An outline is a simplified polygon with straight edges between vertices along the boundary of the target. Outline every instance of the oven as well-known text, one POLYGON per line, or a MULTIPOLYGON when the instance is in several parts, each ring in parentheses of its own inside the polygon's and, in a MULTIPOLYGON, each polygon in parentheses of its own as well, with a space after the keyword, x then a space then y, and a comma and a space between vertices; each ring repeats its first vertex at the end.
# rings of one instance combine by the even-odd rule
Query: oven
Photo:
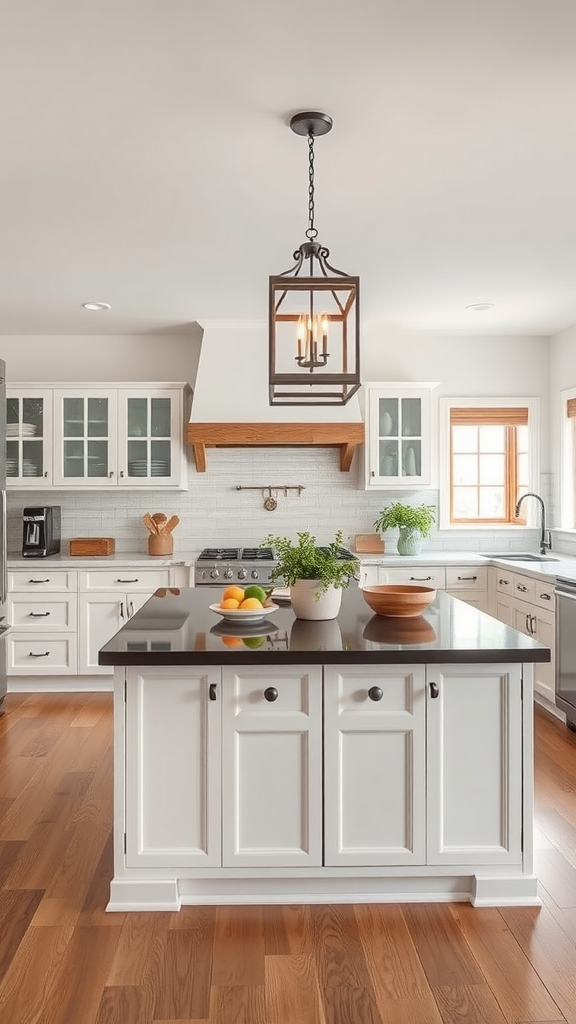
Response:
MULTIPOLYGON (((203 549, 194 564, 194 586, 219 586, 237 583, 242 586, 256 583, 266 586, 271 585, 270 575, 278 563, 274 550, 269 547, 212 547, 203 549)), ((359 564, 357 557, 343 546, 337 553, 342 560, 354 560, 359 564)), ((281 587, 283 581, 277 581, 281 587)))
POLYGON ((265 547, 230 547, 218 548, 203 548, 194 565, 194 586, 219 586, 237 583, 242 586, 257 583, 265 586, 270 584, 270 574, 278 564, 273 549, 265 547))
POLYGON ((556 704, 567 715, 567 725, 576 732, 576 582, 558 577, 555 590, 556 602, 556 704))

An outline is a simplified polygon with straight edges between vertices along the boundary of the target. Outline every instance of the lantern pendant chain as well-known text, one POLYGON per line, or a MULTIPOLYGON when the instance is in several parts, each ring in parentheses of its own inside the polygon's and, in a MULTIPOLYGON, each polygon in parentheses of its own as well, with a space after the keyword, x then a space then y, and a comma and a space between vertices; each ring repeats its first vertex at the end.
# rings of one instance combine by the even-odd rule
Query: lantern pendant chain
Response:
POLYGON ((307 238, 312 241, 317 237, 318 233, 314 226, 314 138, 314 134, 311 129, 308 134, 309 158, 309 185, 308 189, 309 199, 308 207, 309 211, 309 225, 306 234, 307 238))

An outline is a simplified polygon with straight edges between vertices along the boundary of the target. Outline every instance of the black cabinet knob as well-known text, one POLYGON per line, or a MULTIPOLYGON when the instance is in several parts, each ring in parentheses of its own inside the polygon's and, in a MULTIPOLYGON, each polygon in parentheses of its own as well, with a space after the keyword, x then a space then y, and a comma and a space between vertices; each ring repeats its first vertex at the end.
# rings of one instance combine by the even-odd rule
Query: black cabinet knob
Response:
POLYGON ((439 689, 438 685, 434 682, 430 682, 430 694, 431 698, 438 698, 439 694, 439 689))
POLYGON ((373 686, 369 689, 368 694, 369 698, 373 701, 380 701, 383 696, 383 690, 377 686, 373 686))
POLYGON ((209 686, 209 698, 212 702, 217 700, 217 684, 212 682, 209 686))
POLYGON ((278 690, 274 687, 271 686, 266 688, 264 692, 264 698, 269 702, 273 702, 277 700, 278 696, 278 690))

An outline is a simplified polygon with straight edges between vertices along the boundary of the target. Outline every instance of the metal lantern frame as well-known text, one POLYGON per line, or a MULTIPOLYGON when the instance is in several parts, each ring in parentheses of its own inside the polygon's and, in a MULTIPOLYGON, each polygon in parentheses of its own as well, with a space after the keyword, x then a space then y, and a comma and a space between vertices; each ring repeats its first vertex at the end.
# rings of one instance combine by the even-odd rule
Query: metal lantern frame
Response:
POLYGON ((290 122, 291 129, 297 134, 307 136, 309 148, 309 225, 306 233, 307 239, 293 254, 294 264, 289 270, 269 278, 269 405, 345 405, 360 387, 360 350, 359 277, 348 275, 329 264, 330 250, 317 241, 317 231, 314 225, 314 138, 332 130, 331 116, 318 112, 305 112, 294 115, 290 122), (278 326, 294 322, 295 370, 283 373, 277 368, 278 340, 278 326), (330 324, 340 326, 341 363, 338 369, 325 371, 330 359, 328 333, 330 324), (287 309, 288 301, 295 293, 302 293, 302 304, 297 311, 287 309), (331 298, 332 308, 327 312, 327 303, 331 298))

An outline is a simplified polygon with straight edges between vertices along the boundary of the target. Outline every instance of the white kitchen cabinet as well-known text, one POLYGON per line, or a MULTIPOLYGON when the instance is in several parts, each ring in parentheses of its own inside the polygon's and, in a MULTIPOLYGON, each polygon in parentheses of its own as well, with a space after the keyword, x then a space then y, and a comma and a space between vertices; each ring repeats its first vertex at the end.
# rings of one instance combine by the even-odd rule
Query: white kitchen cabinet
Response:
POLYGON ((114 569, 89 569, 79 571, 79 673, 84 674, 113 675, 113 668, 98 664, 98 650, 139 610, 157 588, 171 586, 171 568, 156 569, 115 567, 114 569))
POLYGON ((431 566, 419 564, 412 564, 404 567, 388 567, 384 562, 376 563, 360 562, 359 587, 387 584, 409 584, 417 586, 427 586, 439 590, 445 590, 453 596, 486 611, 488 607, 488 581, 487 566, 431 566))
POLYGON ((519 864, 522 855, 521 836, 522 806, 522 731, 521 702, 522 684, 521 665, 463 665, 428 666, 426 679, 428 690, 427 767, 428 785, 427 864, 519 864))
POLYGON ((495 584, 495 614, 497 618, 523 633, 536 639, 551 649, 551 661, 547 663, 536 663, 534 667, 534 689, 551 702, 555 703, 555 620, 554 585, 540 580, 535 577, 493 567, 492 571, 495 584))
POLYGON ((322 667, 289 667, 246 666, 222 669, 223 715, 223 787, 222 804, 223 826, 223 863, 224 867, 247 866, 321 866, 322 860, 322 667))
POLYGON ((19 391, 9 386, 6 390, 6 476, 7 487, 25 487, 34 488, 52 485, 53 440, 52 417, 53 404, 51 390, 45 388, 22 385, 19 391))
POLYGON ((43 485, 66 489, 154 488, 167 489, 186 489, 188 485, 185 437, 189 388, 183 383, 151 384, 49 385, 41 391, 17 384, 8 389, 7 410, 15 436, 10 438, 9 486, 37 487, 41 479, 43 485))
POLYGON ((220 668, 196 668, 188 666, 180 668, 147 668, 144 678, 137 667, 126 671, 126 777, 125 781, 126 809, 126 864, 130 867, 173 867, 177 868, 218 866, 221 862, 221 820, 219 810, 221 799, 221 781, 220 668))
POLYGON ((383 666, 324 667, 324 778, 325 866, 424 864, 426 859, 426 745, 425 666, 383 666))
POLYGON ((472 902, 496 905, 503 901, 536 902, 535 880, 531 872, 531 719, 522 686, 530 687, 532 665, 498 664, 289 666, 278 663, 273 666, 257 665, 117 668, 115 678, 116 735, 115 868, 109 910, 178 908, 181 900, 192 903, 357 901, 453 898, 454 893, 469 893, 472 902))
POLYGON ((9 572, 8 619, 12 626, 6 638, 8 676, 19 677, 29 676, 38 677, 71 676, 77 672, 77 575, 75 571, 53 570, 50 566, 38 568, 32 567, 9 572))
POLYGON ((416 488, 428 487, 431 483, 431 399, 433 384, 401 383, 371 383, 365 385, 365 413, 367 428, 365 448, 365 489, 416 488))

